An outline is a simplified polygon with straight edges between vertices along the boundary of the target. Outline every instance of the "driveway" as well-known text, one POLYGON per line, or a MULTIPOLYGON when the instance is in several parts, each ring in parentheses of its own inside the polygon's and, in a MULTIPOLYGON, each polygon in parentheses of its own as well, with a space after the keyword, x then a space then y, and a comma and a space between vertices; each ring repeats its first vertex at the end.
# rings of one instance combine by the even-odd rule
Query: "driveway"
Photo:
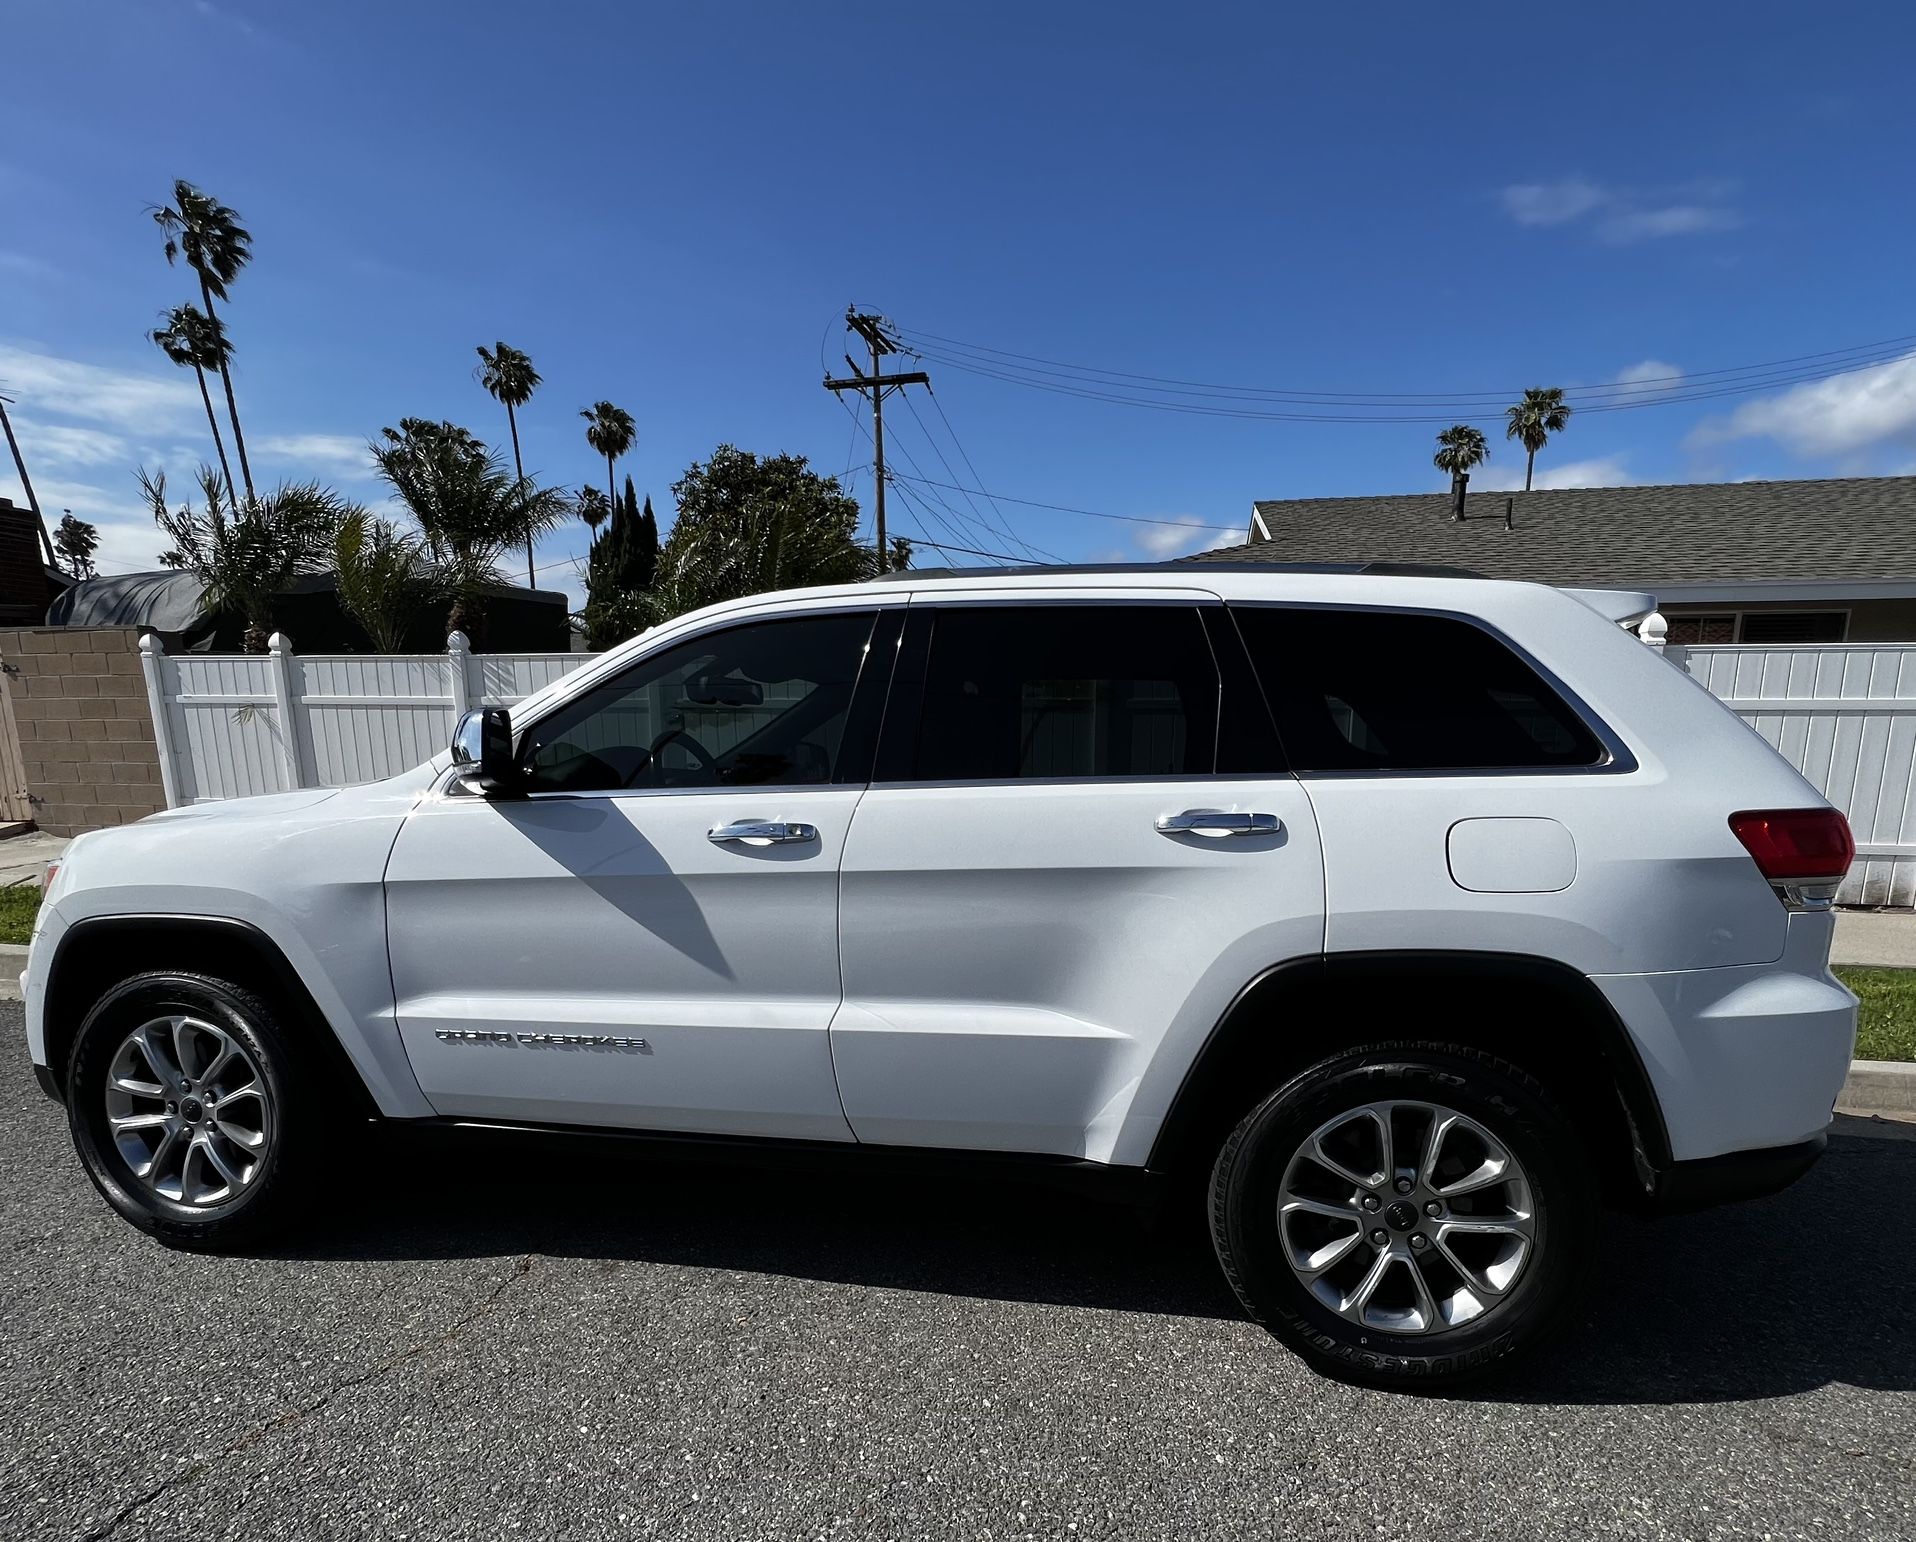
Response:
POLYGON ((1363 1392, 1315 1379, 1236 1313, 1196 1228, 1006 1180, 846 1181, 783 1166, 720 1170, 497 1139, 341 1155, 329 1197, 341 1212, 264 1257, 206 1258, 163 1250, 109 1216, 75 1167, 59 1113, 30 1083, 17 1006, 0 1007, 0 1115, 14 1132, 0 1208, 0 1530, 12 1538, 911 1538, 1477 1537, 1906 1538, 1916 1533, 1916 1141, 1843 1135, 1811 1176, 1780 1198, 1677 1222, 1615 1222, 1588 1314, 1547 1361, 1453 1401, 1363 1392))

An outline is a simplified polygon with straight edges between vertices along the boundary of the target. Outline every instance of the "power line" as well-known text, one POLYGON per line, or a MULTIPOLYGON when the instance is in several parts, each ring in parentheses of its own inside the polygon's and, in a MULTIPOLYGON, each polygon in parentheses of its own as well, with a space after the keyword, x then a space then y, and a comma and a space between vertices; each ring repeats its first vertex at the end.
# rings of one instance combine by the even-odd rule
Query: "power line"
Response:
MULTIPOLYGON (((921 526, 927 519, 950 536, 972 535, 971 527, 960 516, 954 506, 932 494, 913 488, 894 471, 894 488, 920 516, 921 526), (939 513, 940 508, 952 514, 962 528, 958 530, 939 513)), ((1014 558, 1013 561, 1029 561, 1029 558, 1014 558)))
MULTIPOLYGON (((1257 421, 1363 424, 1445 424, 1457 422, 1501 423, 1503 411, 1488 412, 1475 404, 1459 404, 1457 411, 1393 413, 1358 411, 1343 413, 1292 412, 1187 402, 1170 402, 1158 398, 1046 381, 999 369, 993 369, 929 353, 926 359, 972 374, 1054 394, 1166 412, 1257 421)), ((1826 380, 1906 357, 1901 353, 1850 361, 1838 367, 1815 368, 1701 390, 1633 391, 1629 399, 1570 404, 1582 414, 1637 410, 1745 395, 1790 384, 1826 380)))
POLYGON ((858 333, 868 345, 871 365, 869 376, 847 355, 851 376, 836 378, 827 373, 823 387, 836 395, 850 390, 869 395, 873 417, 872 434, 875 451, 874 469, 875 541, 878 569, 882 574, 888 565, 885 498, 883 403, 886 394, 913 384, 929 386, 929 377, 921 371, 899 371, 889 375, 882 373, 882 358, 899 351, 881 317, 848 306, 845 321, 847 328, 858 333))
POLYGON ((937 541, 921 534, 906 535, 908 539, 941 552, 956 552, 988 559, 1015 566, 1031 566, 1029 558, 947 542, 937 541))
MULTIPOLYGON (((945 469, 947 474, 955 479, 957 473, 910 400, 906 398, 907 403, 915 422, 945 469)), ((1039 559, 1039 552, 1013 530, 1000 511, 998 517, 998 533, 1002 534, 1013 544, 1023 547, 1030 559, 1039 559)), ((969 493, 965 493, 966 502, 984 528, 990 528, 990 523, 980 511, 969 493)), ((962 456, 962 446, 958 446, 954 434, 952 443, 959 448, 962 456)), ((974 468, 973 479, 978 479, 974 468)), ((1052 561, 1062 560, 1053 556, 1052 561)))
MULTIPOLYGON (((905 485, 901 481, 895 489, 918 518, 920 527, 916 538, 928 545, 983 554, 981 549, 969 547, 955 541, 948 543, 940 543, 924 533, 923 526, 928 521, 937 524, 947 535, 955 535, 946 521, 941 518, 905 485)), ((1023 558, 1009 558, 1010 561, 1021 562, 1028 560, 1023 558)))
MULTIPOLYGON (((909 478, 894 468, 886 472, 888 486, 901 487, 901 480, 921 483, 921 497, 926 505, 932 505, 950 516, 964 532, 986 540, 995 539, 995 532, 940 495, 922 490, 925 486, 937 485, 924 476, 923 468, 902 442, 893 446, 917 475, 909 478)), ((942 530, 955 535, 960 533, 939 514, 927 506, 924 510, 942 530)), ((864 433, 869 443, 873 437, 855 411, 841 401, 842 405, 859 431, 864 433)))
MULTIPOLYGON (((981 362, 1012 370, 1035 364, 1073 376, 1106 377, 1107 382, 1135 381, 1192 392, 1221 394, 1243 399, 1270 399, 1306 405, 1409 405, 1421 402, 1452 403, 1468 402, 1503 403, 1519 392, 1472 389, 1441 392, 1345 392, 1322 388, 1243 386, 1121 371, 1019 353, 927 332, 900 329, 901 341, 923 340, 968 355, 987 355, 981 362)), ((1751 375, 1890 350, 1896 355, 1916 344, 1916 333, 1865 344, 1749 364, 1645 378, 1628 382, 1612 381, 1563 387, 1567 394, 1640 394, 1646 387, 1751 375)), ((937 353, 942 348, 920 349, 913 343, 913 352, 937 353)))
MULTIPOLYGON (((1020 498, 1000 493, 988 493, 976 488, 969 490, 977 495, 1020 505, 1115 521, 1184 529, 1194 531, 1203 530, 1237 532, 1243 529, 1242 525, 1220 525, 1192 521, 1124 515, 1020 498)), ((904 473, 894 472, 894 476, 901 480, 936 487, 951 486, 922 477, 907 477, 904 473)), ((959 492, 968 490, 953 487, 959 492)))

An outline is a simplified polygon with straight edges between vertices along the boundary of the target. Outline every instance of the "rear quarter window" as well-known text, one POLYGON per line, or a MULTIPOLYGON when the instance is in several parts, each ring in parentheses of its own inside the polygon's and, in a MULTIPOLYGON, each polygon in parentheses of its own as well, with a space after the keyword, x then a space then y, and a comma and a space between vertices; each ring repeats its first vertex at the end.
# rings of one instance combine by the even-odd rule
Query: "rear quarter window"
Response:
POLYGON ((1271 706, 1288 760, 1295 771, 1489 770, 1590 766, 1606 759, 1604 747, 1579 716, 1531 665, 1498 637, 1466 621, 1444 615, 1235 605, 1232 609, 1271 706))

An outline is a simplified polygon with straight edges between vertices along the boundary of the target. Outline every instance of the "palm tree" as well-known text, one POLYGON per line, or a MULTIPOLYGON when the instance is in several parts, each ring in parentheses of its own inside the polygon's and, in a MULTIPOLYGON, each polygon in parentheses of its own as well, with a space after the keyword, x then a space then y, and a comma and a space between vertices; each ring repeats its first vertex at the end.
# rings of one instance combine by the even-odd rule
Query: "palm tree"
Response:
POLYGON ((1468 424, 1457 424, 1437 434, 1438 449, 1432 461, 1436 468, 1454 476, 1466 475, 1489 457, 1489 449, 1485 435, 1478 429, 1468 424))
MULTIPOLYGON (((170 265, 182 256, 198 278, 206 317, 217 321, 214 299, 226 300, 228 287, 250 261, 251 234, 237 223, 237 213, 183 180, 175 180, 172 204, 154 206, 149 212, 166 235, 164 251, 170 265)), ((248 502, 256 497, 228 365, 223 356, 219 366, 248 502)))
POLYGON ((1531 491, 1535 454, 1545 447, 1551 435, 1563 432, 1573 409, 1565 402, 1563 388, 1532 388, 1526 390, 1520 402, 1507 410, 1508 424, 1506 437, 1519 440, 1527 451, 1525 491, 1531 491))
MULTIPOLYGON (((525 479, 519 439, 516 426, 516 409, 526 404, 542 380, 527 354, 498 340, 492 352, 480 345, 476 350, 481 363, 475 374, 485 389, 506 407, 513 451, 514 467, 520 482, 525 479)), ((535 574, 532 544, 528 541, 526 552, 527 559, 528 587, 535 586, 535 574)))
POLYGON ((600 401, 590 409, 581 411, 580 416, 588 420, 586 436, 591 447, 606 458, 608 469, 607 505, 616 505, 617 499, 614 468, 617 458, 631 450, 636 440, 636 424, 629 413, 607 401, 600 401))
POLYGON ((297 575, 325 569, 340 525, 355 512, 355 505, 315 483, 284 484, 263 498, 248 498, 240 505, 215 469, 202 465, 198 478, 207 509, 196 510, 189 499, 177 509, 169 507, 164 473, 138 472, 139 484, 159 526, 173 544, 161 563, 193 573, 202 582, 202 612, 236 614, 246 622, 245 645, 248 652, 265 653, 272 628, 271 600, 297 575), (216 515, 221 504, 239 510, 231 524, 216 515))
POLYGON ((93 555, 98 545, 97 527, 76 517, 69 511, 63 511, 63 516, 54 532, 53 543, 56 552, 66 560, 68 572, 81 581, 97 576, 93 555))
POLYGON ((572 510, 572 500, 560 489, 541 489, 525 479, 515 478, 495 453, 461 426, 406 417, 397 429, 386 428, 370 448, 380 474, 416 518, 452 596, 447 630, 463 630, 477 645, 483 638, 485 588, 505 581, 496 566, 501 556, 554 526, 572 510))
POLYGON ((575 504, 575 511, 595 536, 600 526, 614 512, 604 494, 594 487, 581 486, 575 504))
POLYGON ((225 484, 232 486, 231 470, 206 378, 207 369, 224 371, 232 353, 222 323, 188 304, 174 307, 164 313, 165 326, 148 333, 150 339, 175 366, 194 368, 225 484))
POLYGON ((392 523, 355 509, 342 522, 336 534, 333 557, 338 597, 343 608, 363 627, 378 653, 397 653, 403 649, 411 623, 443 587, 443 579, 425 539, 405 533, 392 523))

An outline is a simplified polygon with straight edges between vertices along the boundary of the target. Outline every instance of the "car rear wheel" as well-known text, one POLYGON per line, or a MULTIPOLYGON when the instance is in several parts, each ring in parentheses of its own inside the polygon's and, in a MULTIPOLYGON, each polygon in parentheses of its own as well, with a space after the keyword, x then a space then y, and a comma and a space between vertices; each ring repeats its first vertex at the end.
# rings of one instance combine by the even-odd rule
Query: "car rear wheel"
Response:
POLYGON ((101 1196, 127 1220, 170 1244, 209 1248, 253 1240, 275 1227, 290 1210, 309 1132, 312 1088, 296 1074, 296 1049, 266 1001, 234 984, 198 974, 148 973, 127 980, 106 993, 88 1014, 76 1036, 66 1082, 68 1117, 76 1149, 101 1196))
POLYGON ((1219 1152, 1211 1184, 1211 1227, 1220 1261, 1247 1311, 1319 1369, 1345 1379, 1385 1386, 1427 1385, 1482 1373, 1528 1349, 1565 1318, 1596 1234, 1598 1195, 1573 1124, 1536 1080, 1514 1066, 1467 1047, 1405 1043, 1347 1052, 1315 1065, 1273 1093, 1241 1122, 1219 1152))

